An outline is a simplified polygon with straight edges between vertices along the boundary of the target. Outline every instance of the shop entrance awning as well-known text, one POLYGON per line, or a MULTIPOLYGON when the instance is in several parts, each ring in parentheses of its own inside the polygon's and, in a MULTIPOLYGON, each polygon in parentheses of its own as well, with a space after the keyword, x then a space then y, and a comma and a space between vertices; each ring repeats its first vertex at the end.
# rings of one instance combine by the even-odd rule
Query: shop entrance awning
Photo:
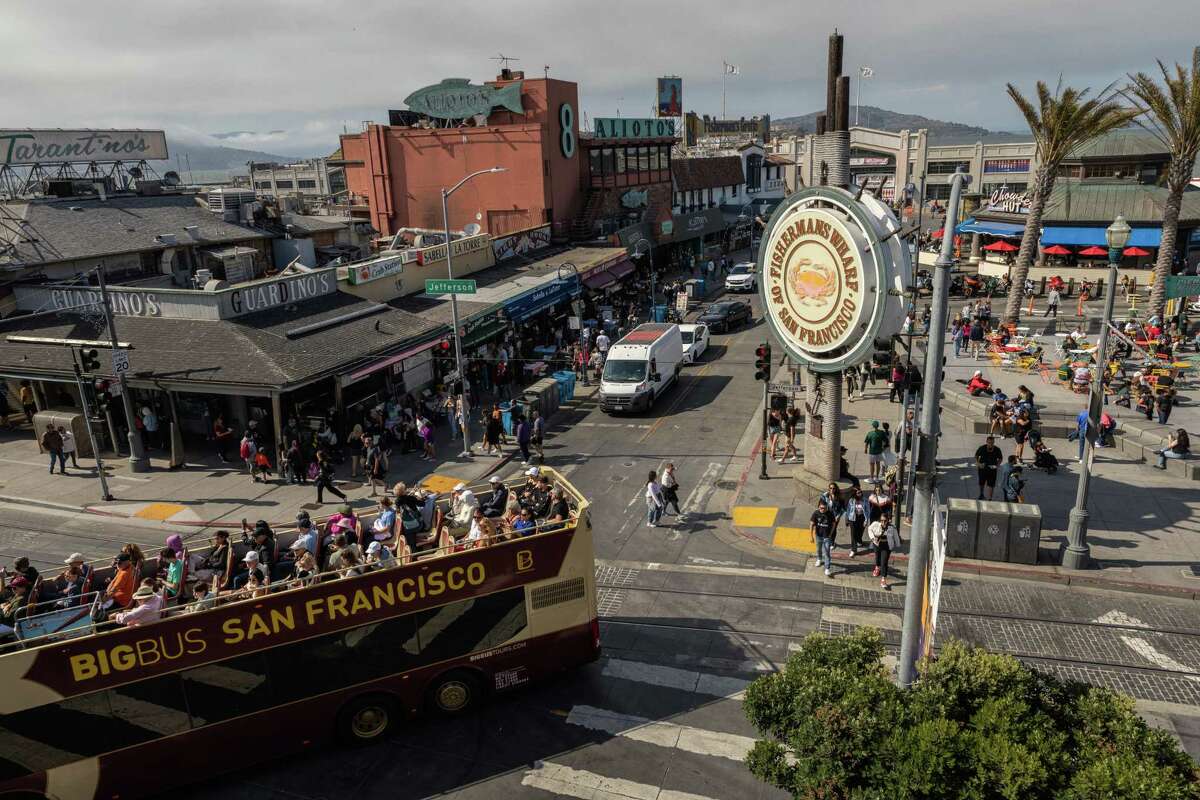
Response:
POLYGON ((980 221, 970 217, 956 228, 956 233, 975 233, 1004 238, 1021 238, 1024 230, 1024 225, 1009 223, 986 221, 980 221))
MULTIPOLYGON (((1045 226, 1041 240, 1043 246, 1058 244, 1070 246, 1092 246, 1107 247, 1104 227, 1083 227, 1045 226)), ((1147 247, 1158 248, 1161 242, 1161 228, 1134 227, 1132 231, 1127 246, 1147 247)))
POLYGON ((614 276, 615 279, 619 280, 635 270, 635 266, 630 260, 626 259, 607 269, 607 271, 614 276))
POLYGON ((596 290, 604 289, 616 283, 618 279, 607 270, 599 270, 584 277, 582 281, 585 286, 591 289, 596 290))

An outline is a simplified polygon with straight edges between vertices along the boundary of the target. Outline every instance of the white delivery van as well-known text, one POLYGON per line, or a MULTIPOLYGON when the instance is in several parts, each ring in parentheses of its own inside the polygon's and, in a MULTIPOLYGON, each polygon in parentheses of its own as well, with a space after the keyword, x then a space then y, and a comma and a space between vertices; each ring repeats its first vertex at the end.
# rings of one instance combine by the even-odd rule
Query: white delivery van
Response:
POLYGON ((677 378, 683 362, 682 338, 677 324, 646 323, 639 326, 609 348, 602 374, 599 396, 599 407, 606 412, 648 410, 656 400, 677 378))

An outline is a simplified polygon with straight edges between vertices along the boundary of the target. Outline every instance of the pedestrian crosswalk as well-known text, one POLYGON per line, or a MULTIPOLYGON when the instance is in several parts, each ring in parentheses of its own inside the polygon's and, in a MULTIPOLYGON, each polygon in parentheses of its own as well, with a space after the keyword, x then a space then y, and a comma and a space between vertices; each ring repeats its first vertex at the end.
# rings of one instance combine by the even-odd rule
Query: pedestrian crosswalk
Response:
POLYGON ((755 743, 754 731, 742 712, 740 701, 754 674, 733 675, 608 656, 600 663, 600 675, 606 693, 601 707, 595 694, 587 694, 592 703, 580 703, 561 713, 569 728, 599 735, 582 747, 551 754, 521 774, 521 788, 540 791, 519 794, 533 798, 549 796, 595 800, 716 800, 729 797, 782 798, 773 788, 761 784, 742 764, 755 743), (648 717, 638 698, 645 695, 657 699, 674 698, 670 712, 648 717))

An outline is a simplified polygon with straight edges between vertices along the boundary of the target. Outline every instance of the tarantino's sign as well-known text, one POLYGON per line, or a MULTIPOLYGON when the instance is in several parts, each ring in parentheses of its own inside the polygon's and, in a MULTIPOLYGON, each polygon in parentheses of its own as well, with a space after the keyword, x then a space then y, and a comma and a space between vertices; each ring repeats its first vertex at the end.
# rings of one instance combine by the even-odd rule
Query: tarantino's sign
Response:
POLYGON ((866 311, 863 284, 863 249, 857 234, 853 233, 842 216, 826 209, 808 209, 795 214, 774 230, 766 248, 768 256, 764 290, 774 329, 789 340, 793 348, 805 353, 824 354, 841 347, 861 334, 858 324, 866 311))
POLYGON ((0 164, 13 165, 159 160, 168 159, 168 151, 164 132, 153 130, 43 130, 28 129, 0 130, 0 164))

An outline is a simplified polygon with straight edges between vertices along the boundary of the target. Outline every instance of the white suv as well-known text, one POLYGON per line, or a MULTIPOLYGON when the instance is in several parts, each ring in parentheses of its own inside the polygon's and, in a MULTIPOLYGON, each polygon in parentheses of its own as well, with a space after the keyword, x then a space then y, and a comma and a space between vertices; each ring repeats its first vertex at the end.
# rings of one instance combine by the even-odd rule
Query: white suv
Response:
POLYGON ((734 264, 725 279, 725 289, 729 292, 756 292, 756 277, 754 272, 755 266, 749 262, 734 264))

